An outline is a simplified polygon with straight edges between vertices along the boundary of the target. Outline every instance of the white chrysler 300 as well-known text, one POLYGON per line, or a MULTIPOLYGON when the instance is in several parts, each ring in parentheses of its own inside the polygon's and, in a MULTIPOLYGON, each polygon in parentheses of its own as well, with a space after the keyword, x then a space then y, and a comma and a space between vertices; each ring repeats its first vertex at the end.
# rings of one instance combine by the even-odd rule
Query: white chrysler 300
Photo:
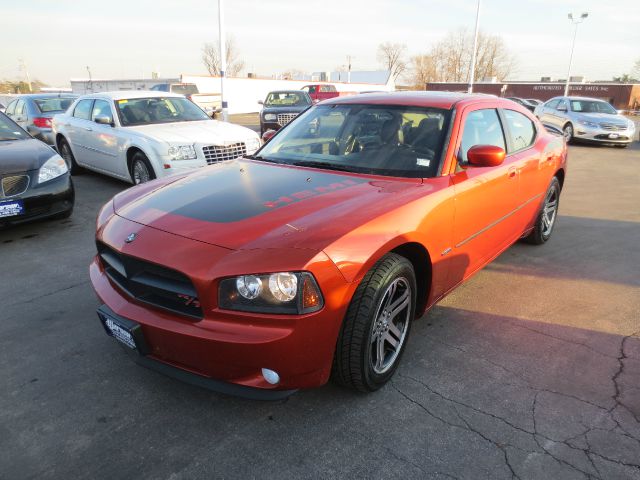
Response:
POLYGON ((181 95, 164 92, 136 91, 122 91, 90 94, 79 97, 64 114, 55 115, 52 125, 58 150, 67 163, 72 173, 82 167, 137 184, 153 179, 253 153, 260 147, 259 135, 248 128, 211 119, 196 105, 181 95))

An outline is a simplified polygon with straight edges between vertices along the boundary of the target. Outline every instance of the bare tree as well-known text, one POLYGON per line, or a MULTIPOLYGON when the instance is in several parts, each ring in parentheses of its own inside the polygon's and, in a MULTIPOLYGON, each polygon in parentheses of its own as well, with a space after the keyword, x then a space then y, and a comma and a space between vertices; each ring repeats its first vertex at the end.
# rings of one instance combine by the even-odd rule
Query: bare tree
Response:
POLYGON ((378 45, 377 56, 377 60, 389 71, 394 81, 403 73, 405 72, 407 65, 404 59, 407 48, 405 44, 386 42, 378 45))
POLYGON ((409 78, 413 88, 421 90, 424 89, 426 84, 438 80, 437 67, 435 58, 431 54, 415 55, 411 58, 410 69, 410 74, 409 78))
MULTIPOLYGON (((240 54, 233 36, 228 36, 225 43, 227 68, 226 73, 227 76, 237 76, 243 70, 245 65, 244 61, 240 58, 240 54)), ((205 43, 202 50, 202 59, 205 66, 210 75, 218 77, 221 73, 220 51, 219 42, 213 43, 205 43)))
MULTIPOLYGON (((429 53, 425 55, 420 55, 412 58, 412 77, 416 85, 428 78, 428 81, 467 82, 469 79, 473 45, 473 36, 463 28, 450 33, 443 39, 432 47, 429 53), (425 77, 425 69, 429 72, 425 77)), ((515 63, 514 58, 500 37, 480 32, 478 38, 478 46, 475 69, 475 80, 491 77, 502 79, 506 78, 513 70, 515 63)))

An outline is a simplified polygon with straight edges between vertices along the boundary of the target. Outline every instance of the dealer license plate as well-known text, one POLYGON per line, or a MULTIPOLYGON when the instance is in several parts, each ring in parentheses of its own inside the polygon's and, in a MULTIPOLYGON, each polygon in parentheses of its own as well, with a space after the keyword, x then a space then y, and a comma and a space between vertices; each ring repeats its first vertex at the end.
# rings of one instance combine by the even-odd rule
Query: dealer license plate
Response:
POLYGON ((0 201, 0 218, 6 217, 10 217, 20 215, 24 213, 24 205, 22 200, 13 200, 11 201, 0 201))
POLYGON ((611 139, 615 139, 619 138, 619 134, 614 133, 610 133, 612 134, 609 134, 609 138, 611 139))
POLYGON ((103 314, 100 317, 108 333, 113 337, 128 347, 132 349, 136 349, 136 344, 132 334, 130 330, 126 327, 117 322, 117 320, 103 314))

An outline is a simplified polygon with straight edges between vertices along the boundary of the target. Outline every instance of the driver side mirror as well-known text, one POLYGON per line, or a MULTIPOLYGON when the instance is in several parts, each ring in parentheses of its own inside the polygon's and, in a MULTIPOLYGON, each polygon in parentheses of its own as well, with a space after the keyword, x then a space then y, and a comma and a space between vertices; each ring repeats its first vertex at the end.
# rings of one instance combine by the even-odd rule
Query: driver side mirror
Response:
POLYGON ((258 102, 257 103, 261 105, 265 104, 264 103, 264 101, 262 100, 258 100, 258 102))
POLYGON ((467 155, 468 165, 475 167, 492 167, 501 165, 506 157, 506 153, 504 149, 500 147, 491 145, 476 145, 468 150, 467 155))
POLYGON ((567 111, 567 109, 566 105, 559 105, 557 108, 558 111, 565 112, 567 111))
POLYGON ((95 123, 103 125, 108 125, 113 127, 114 125, 113 119, 111 117, 104 115, 99 115, 101 116, 96 116, 94 120, 96 122, 95 123))

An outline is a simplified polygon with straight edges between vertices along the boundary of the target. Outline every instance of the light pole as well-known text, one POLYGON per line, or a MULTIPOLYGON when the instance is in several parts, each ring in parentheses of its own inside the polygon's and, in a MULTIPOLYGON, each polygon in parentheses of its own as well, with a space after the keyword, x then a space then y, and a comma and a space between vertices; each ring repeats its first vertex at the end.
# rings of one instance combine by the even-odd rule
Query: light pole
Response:
POLYGON ((468 89, 468 93, 473 93, 473 85, 475 74, 475 67, 477 52, 477 48, 479 29, 479 24, 481 4, 481 0, 478 0, 477 5, 476 19, 475 26, 474 41, 472 55, 470 70, 469 82, 468 89))
POLYGON ((223 0, 218 0, 219 28, 220 67, 221 85, 222 120, 226 122, 228 119, 228 106, 224 95, 224 91, 226 72, 226 46, 224 30, 223 7, 223 0))
POLYGON ((573 23, 574 27, 574 32, 570 55, 566 81, 564 93, 564 96, 568 96, 569 92, 570 77, 573 57, 578 26, 581 23, 588 17, 588 12, 583 12, 578 18, 574 18, 573 14, 571 13, 568 14, 568 19, 573 23))

